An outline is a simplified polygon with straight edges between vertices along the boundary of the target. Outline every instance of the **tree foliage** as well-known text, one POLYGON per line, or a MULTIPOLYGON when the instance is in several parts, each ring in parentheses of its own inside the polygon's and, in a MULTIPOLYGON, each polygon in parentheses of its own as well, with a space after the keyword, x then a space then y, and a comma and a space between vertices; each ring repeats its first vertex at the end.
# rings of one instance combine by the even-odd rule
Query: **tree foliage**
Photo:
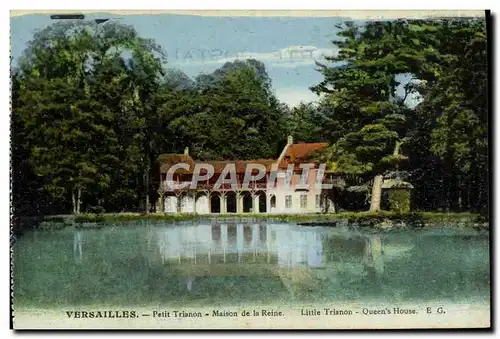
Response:
POLYGON ((112 22, 104 23, 56 24, 35 33, 16 69, 12 69, 12 169, 14 210, 17 215, 80 212, 99 208, 107 211, 138 210, 147 211, 154 203, 158 181, 158 155, 164 153, 182 153, 187 146, 195 159, 211 160, 277 158, 289 134, 298 142, 329 142, 330 146, 318 157, 327 163, 331 171, 342 174, 348 185, 345 196, 360 191, 370 193, 369 186, 378 177, 404 179, 412 182, 412 208, 427 210, 485 210, 488 202, 488 153, 487 46, 485 21, 480 19, 400 20, 387 22, 343 23, 334 42, 340 52, 317 66, 324 79, 311 89, 320 96, 319 101, 291 107, 279 102, 273 91, 270 78, 263 63, 252 59, 227 62, 211 74, 202 74, 192 79, 179 70, 166 67, 163 49, 153 41, 143 38, 131 27, 112 22))
POLYGON ((487 205, 486 191, 487 163, 487 95, 486 32, 485 21, 480 19, 444 20, 402 20, 387 22, 369 22, 360 27, 349 21, 343 25, 336 41, 339 51, 337 56, 328 58, 331 63, 318 65, 325 79, 311 90, 324 95, 334 110, 335 132, 330 132, 332 145, 324 156, 329 161, 332 170, 368 179, 376 175, 389 175, 402 172, 416 183, 416 207, 431 209, 480 209, 487 205))
POLYGON ((55 24, 35 34, 19 64, 19 69, 13 71, 13 105, 12 124, 16 156, 14 160, 16 209, 24 214, 81 212, 97 208, 109 211, 134 210, 148 210, 155 198, 158 178, 156 158, 162 153, 180 153, 188 146, 193 156, 199 159, 269 158, 276 156, 279 141, 286 139, 281 106, 271 91, 271 82, 262 63, 255 60, 238 61, 226 64, 216 71, 193 80, 179 70, 165 68, 163 50, 153 41, 141 38, 132 27, 111 22, 100 26, 90 23, 55 24), (52 209, 41 205, 43 197, 51 202, 52 209))

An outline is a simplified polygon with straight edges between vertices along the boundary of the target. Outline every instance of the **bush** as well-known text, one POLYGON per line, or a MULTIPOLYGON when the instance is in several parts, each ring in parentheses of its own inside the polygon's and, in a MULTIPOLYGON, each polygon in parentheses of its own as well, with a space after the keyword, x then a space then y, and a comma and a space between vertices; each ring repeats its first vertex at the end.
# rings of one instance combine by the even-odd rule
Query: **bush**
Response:
POLYGON ((89 209, 89 213, 94 214, 101 214, 105 213, 105 208, 101 206, 91 206, 89 209))
POLYGON ((80 214, 75 217, 74 220, 77 223, 89 223, 102 222, 105 220, 104 219, 103 215, 99 214, 80 214))
POLYGON ((394 212, 401 213, 408 213, 410 210, 410 198, 411 192, 409 189, 397 188, 393 188, 388 190, 388 197, 389 209, 394 212))

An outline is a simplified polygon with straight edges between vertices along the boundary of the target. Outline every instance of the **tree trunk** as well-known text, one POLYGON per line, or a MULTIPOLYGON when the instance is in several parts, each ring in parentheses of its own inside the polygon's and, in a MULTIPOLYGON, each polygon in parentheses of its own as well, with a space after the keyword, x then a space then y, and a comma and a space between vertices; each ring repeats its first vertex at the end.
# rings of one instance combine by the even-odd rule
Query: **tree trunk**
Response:
POLYGON ((331 213, 337 213, 336 199, 335 199, 336 197, 333 190, 331 190, 327 196, 328 202, 328 212, 331 213))
POLYGON ((80 214, 81 198, 81 191, 82 191, 81 187, 78 187, 77 203, 76 206, 76 214, 80 214))
POLYGON ((469 177, 467 180, 467 187, 464 193, 465 193, 465 203, 466 209, 467 211, 471 211, 471 198, 470 200, 471 194, 471 182, 469 177))
POLYGON ((381 174, 377 174, 374 178, 371 197, 370 211, 375 212, 380 211, 381 200, 382 190, 383 177, 381 174))
POLYGON ((461 183, 461 181, 459 181, 457 187, 457 203, 458 211, 461 212, 463 208, 463 202, 462 193, 463 187, 461 183))
POLYGON ((400 141, 397 140, 395 144, 395 148, 393 152, 394 157, 395 156, 399 155, 399 151, 401 146, 403 143, 404 142, 400 141))
POLYGON ((145 213, 148 214, 149 212, 150 203, 149 200, 149 168, 145 170, 144 176, 145 194, 145 213))
POLYGON ((76 201, 75 191, 73 189, 72 194, 72 200, 73 214, 77 214, 76 201))

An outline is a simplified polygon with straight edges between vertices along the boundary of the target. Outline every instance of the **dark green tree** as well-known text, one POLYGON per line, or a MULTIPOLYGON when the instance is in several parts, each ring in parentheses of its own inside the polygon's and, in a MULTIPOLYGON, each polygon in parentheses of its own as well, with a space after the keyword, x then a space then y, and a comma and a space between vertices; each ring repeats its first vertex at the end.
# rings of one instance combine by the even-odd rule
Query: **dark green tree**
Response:
POLYGON ((405 136, 406 117, 404 107, 396 95, 396 90, 399 85, 396 76, 407 71, 407 64, 393 53, 398 35, 403 29, 404 23, 384 23, 376 22, 368 23, 362 28, 348 21, 342 28, 338 40, 334 42, 340 48, 337 56, 326 58, 331 62, 336 63, 336 66, 320 65, 320 71, 324 76, 324 81, 312 88, 317 94, 326 94, 328 102, 334 107, 334 120, 338 122, 336 132, 338 139, 332 146, 334 158, 331 164, 335 171, 373 178, 370 210, 376 211, 380 210, 381 189, 384 172, 391 169, 406 158, 397 151, 405 136))
POLYGON ((17 109, 27 131, 34 171, 44 182, 45 189, 55 198, 71 197, 74 213, 80 213, 82 201, 101 205, 110 188, 117 184, 115 170, 119 167, 122 145, 118 140, 115 120, 128 106, 139 125, 134 127, 139 133, 128 137, 141 139, 140 152, 146 152, 141 169, 148 170, 150 161, 146 146, 151 136, 150 131, 143 128, 145 117, 150 111, 148 94, 154 93, 154 79, 161 69, 160 59, 155 54, 162 52, 153 42, 140 38, 131 27, 110 23, 98 28, 94 23, 68 24, 62 23, 53 25, 35 34, 27 49, 25 56, 20 62, 20 74, 19 99, 23 104, 17 109), (123 56, 127 51, 131 57, 123 56))

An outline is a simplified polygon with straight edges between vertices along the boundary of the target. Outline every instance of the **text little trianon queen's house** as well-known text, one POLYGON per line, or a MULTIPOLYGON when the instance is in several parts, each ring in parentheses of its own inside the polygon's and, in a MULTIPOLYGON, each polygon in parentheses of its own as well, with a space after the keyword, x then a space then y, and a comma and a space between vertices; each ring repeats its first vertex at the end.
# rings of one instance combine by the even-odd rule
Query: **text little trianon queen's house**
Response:
POLYGON ((164 154, 159 157, 160 167, 160 185, 158 191, 160 197, 156 209, 159 213, 195 213, 200 214, 223 213, 263 213, 286 214, 332 212, 334 208, 332 200, 332 185, 326 183, 328 175, 324 165, 310 160, 311 155, 326 148, 327 143, 293 143, 293 138, 288 136, 288 142, 277 159, 220 161, 211 161, 197 162, 190 156, 187 147, 184 154, 164 154))

